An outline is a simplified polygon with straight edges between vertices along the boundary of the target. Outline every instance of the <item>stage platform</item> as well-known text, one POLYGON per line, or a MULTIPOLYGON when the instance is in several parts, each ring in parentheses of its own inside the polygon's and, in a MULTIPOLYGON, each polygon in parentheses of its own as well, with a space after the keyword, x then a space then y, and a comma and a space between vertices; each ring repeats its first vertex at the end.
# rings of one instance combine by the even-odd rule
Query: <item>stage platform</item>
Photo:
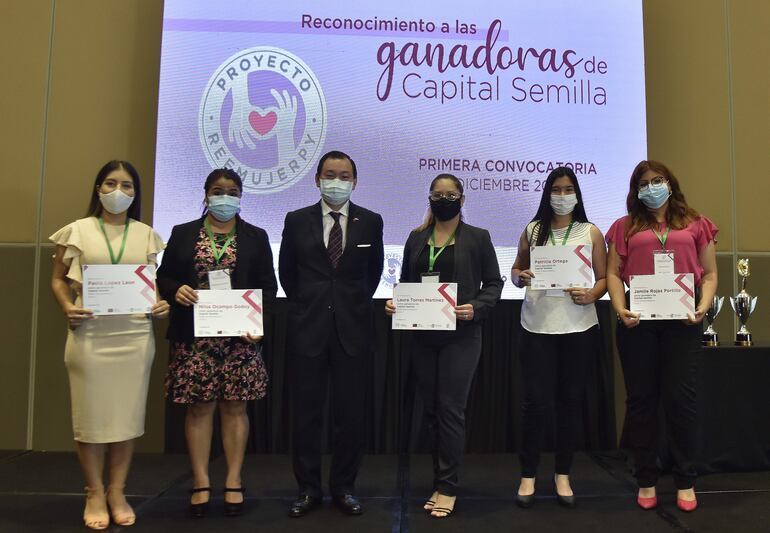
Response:
MULTIPOLYGON (((162 532, 286 532, 299 533, 390 532, 395 533, 439 531, 485 533, 519 531, 571 533, 730 532, 770 532, 770 472, 703 475, 696 487, 701 507, 693 514, 684 514, 675 507, 672 478, 664 477, 659 486, 659 509, 646 512, 636 508, 634 482, 620 452, 603 453, 577 454, 572 476, 579 506, 572 510, 557 506, 549 474, 552 470, 552 455, 543 456, 535 506, 525 511, 514 506, 518 478, 518 459, 512 454, 467 454, 462 475, 463 485, 454 516, 443 520, 431 519, 420 507, 430 492, 431 470, 429 456, 367 455, 359 477, 357 493, 366 509, 361 517, 347 517, 328 504, 302 519, 289 519, 285 512, 296 491, 289 458, 283 455, 247 455, 243 481, 248 488, 246 513, 239 518, 224 518, 221 513, 224 458, 217 458, 212 465, 212 484, 216 489, 209 518, 193 520, 186 517, 190 471, 186 455, 138 454, 135 459, 127 491, 138 515, 136 526, 128 528, 112 527, 107 531, 162 532)), ((0 532, 86 532, 81 520, 83 500, 81 476, 74 453, 0 451, 0 532)))

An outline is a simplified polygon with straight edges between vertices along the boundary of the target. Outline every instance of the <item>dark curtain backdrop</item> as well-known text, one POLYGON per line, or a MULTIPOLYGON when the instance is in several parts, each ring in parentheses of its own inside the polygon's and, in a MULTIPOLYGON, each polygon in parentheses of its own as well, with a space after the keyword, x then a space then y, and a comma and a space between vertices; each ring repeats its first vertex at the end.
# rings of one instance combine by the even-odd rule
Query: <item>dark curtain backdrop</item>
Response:
MULTIPOLYGON (((517 450, 521 436, 521 376, 519 367, 520 301, 500 301, 483 325, 483 345, 481 358, 470 394, 467 409, 467 452, 512 452, 517 450)), ((424 452, 428 450, 427 434, 422 421, 422 403, 415 393, 413 376, 410 371, 410 333, 390 330, 390 320, 384 313, 384 300, 377 300, 374 334, 372 339, 373 353, 368 379, 370 384, 367 402, 367 453, 424 452)), ((249 404, 251 431, 248 451, 255 453, 287 453, 291 450, 290 406, 287 376, 291 370, 286 357, 287 338, 291 335, 301 335, 302 331, 288 331, 285 300, 280 299, 273 318, 266 321, 266 343, 263 355, 270 377, 267 398, 249 404)), ((614 326, 609 302, 602 301, 597 304, 602 335, 591 364, 584 401, 579 442, 584 450, 607 450, 616 448, 612 339, 614 326)), ((166 453, 184 453, 184 407, 168 402, 166 416, 166 453)), ((555 432, 555 422, 551 413, 551 422, 546 433, 546 448, 551 449, 555 432)), ((219 435, 215 429, 214 453, 221 451, 219 435)), ((327 449, 330 439, 327 422, 323 437, 327 449)))

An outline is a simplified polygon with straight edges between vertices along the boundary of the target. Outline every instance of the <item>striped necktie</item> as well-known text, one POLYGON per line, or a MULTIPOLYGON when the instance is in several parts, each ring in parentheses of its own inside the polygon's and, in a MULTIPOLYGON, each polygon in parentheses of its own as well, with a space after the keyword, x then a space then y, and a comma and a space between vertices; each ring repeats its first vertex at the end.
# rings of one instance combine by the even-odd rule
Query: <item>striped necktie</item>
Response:
POLYGON ((330 231, 327 248, 327 252, 334 268, 336 268, 343 253, 342 238, 342 230, 340 220, 341 213, 337 212, 329 212, 330 216, 334 219, 334 223, 330 231))

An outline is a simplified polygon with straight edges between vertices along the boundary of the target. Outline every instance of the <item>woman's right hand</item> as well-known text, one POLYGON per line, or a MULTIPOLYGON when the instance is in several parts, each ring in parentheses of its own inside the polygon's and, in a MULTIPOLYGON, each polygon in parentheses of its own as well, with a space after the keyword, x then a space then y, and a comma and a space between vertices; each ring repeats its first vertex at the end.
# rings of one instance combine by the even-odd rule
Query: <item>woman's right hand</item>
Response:
POLYGON ((66 314, 68 321, 69 328, 73 330, 80 326, 84 320, 87 320, 93 318, 93 313, 90 309, 80 308, 73 305, 67 309, 66 314))
POLYGON ((527 269, 520 272, 517 279, 516 287, 523 288, 531 285, 531 279, 535 277, 532 271, 527 269))
POLYGON ((639 320, 640 314, 631 311, 627 309, 623 309, 617 313, 618 317, 625 327, 630 328, 635 327, 639 325, 639 320))
POLYGON ((387 315, 391 316, 395 314, 396 310, 396 308, 394 304, 392 299, 390 299, 386 301, 385 306, 385 311, 387 315))
POLYGON ((179 304, 184 306, 188 306, 192 305, 198 301, 197 292, 188 285, 182 285, 177 291, 175 297, 175 301, 179 304))

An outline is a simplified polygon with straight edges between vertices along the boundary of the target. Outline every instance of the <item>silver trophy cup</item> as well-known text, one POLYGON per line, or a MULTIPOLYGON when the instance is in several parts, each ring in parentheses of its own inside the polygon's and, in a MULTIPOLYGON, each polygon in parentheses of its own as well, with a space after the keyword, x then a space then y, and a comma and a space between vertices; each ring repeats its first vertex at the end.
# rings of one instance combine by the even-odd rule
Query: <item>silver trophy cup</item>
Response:
POLYGON ((731 305, 741 325, 736 335, 735 346, 752 346, 753 342, 751 334, 746 325, 749 318, 755 309, 757 302, 757 297, 752 297, 746 290, 746 283, 747 279, 750 275, 749 264, 749 260, 746 258, 739 260, 737 266, 738 272, 742 279, 742 290, 734 297, 729 298, 731 305))
POLYGON ((704 332, 702 337, 704 346, 718 346, 719 344, 718 335, 713 326, 714 321, 719 314, 723 306, 724 297, 713 296, 712 305, 706 313, 705 316, 708 326, 704 332))

